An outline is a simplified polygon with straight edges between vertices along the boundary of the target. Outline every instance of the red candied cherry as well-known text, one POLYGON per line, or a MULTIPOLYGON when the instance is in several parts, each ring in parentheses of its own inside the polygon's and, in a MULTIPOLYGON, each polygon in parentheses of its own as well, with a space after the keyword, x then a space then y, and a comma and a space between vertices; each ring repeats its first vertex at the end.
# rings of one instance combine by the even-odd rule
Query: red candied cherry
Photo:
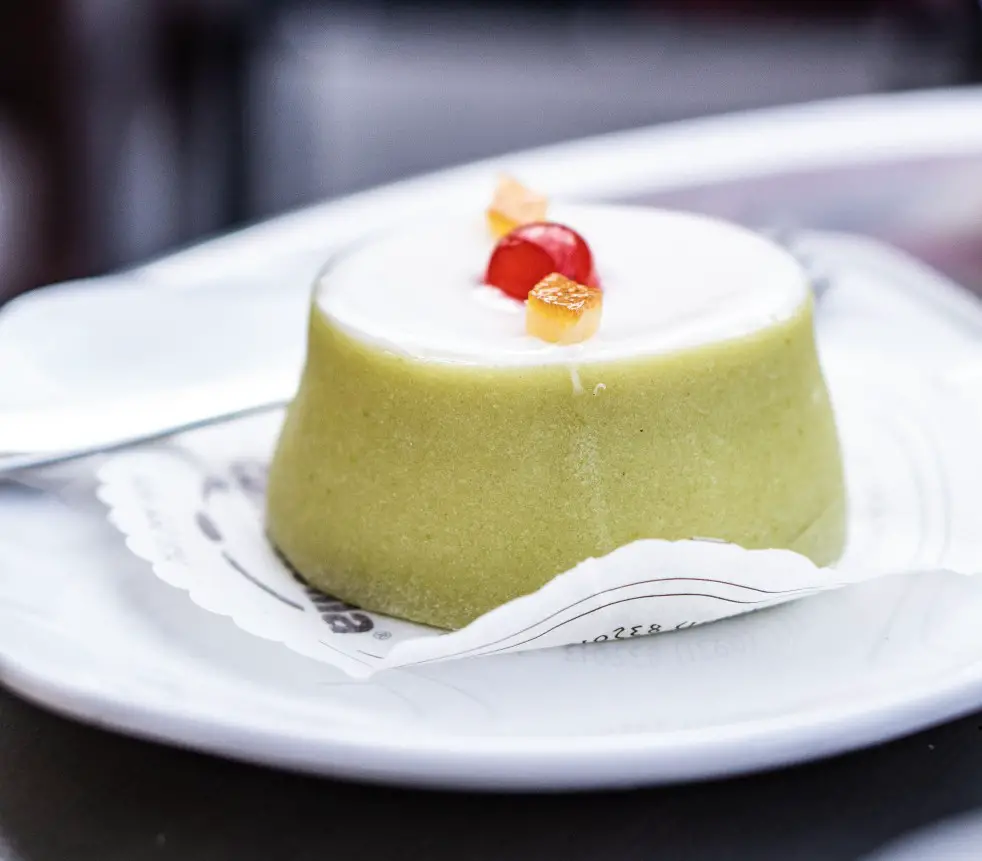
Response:
POLYGON ((494 247, 486 272, 485 282, 520 300, 526 300, 532 288, 548 275, 557 273, 573 281, 592 287, 599 287, 591 251, 585 240, 573 230, 561 224, 549 222, 537 222, 520 226, 503 236, 494 247))

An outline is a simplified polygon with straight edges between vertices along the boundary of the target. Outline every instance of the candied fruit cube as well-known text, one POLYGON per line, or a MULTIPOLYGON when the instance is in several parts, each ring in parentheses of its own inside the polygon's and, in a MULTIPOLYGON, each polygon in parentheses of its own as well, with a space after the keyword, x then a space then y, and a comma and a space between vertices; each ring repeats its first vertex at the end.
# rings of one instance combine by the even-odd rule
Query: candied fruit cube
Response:
POLYGON ((526 309, 526 329, 529 334, 548 342, 562 344, 571 344, 587 340, 596 332, 599 326, 602 312, 603 294, 601 290, 578 283, 557 273, 552 273, 540 281, 529 293, 526 309))
POLYGON ((547 198, 532 191, 513 178, 505 176, 500 179, 491 203, 487 211, 487 219, 490 230, 495 237, 499 238, 522 225, 545 220, 548 206, 547 198))

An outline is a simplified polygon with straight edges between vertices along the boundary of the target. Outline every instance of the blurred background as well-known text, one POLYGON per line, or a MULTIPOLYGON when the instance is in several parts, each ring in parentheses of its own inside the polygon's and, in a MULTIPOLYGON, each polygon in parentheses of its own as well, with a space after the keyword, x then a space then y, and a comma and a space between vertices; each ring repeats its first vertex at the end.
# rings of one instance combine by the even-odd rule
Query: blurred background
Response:
MULTIPOLYGON (((347 3, 330 0, 0 0, 0 300, 47 282, 103 272, 291 208, 417 172, 562 139, 703 115, 845 95, 975 83, 982 80, 982 13, 978 0, 520 0, 367 0, 347 3)), ((785 194, 787 184, 768 190, 766 184, 732 192, 722 204, 716 191, 699 190, 664 201, 739 216, 741 201, 785 194)), ((855 178, 845 173, 836 182, 855 193, 855 178)), ((807 176, 798 182, 796 200, 809 188, 807 176)))

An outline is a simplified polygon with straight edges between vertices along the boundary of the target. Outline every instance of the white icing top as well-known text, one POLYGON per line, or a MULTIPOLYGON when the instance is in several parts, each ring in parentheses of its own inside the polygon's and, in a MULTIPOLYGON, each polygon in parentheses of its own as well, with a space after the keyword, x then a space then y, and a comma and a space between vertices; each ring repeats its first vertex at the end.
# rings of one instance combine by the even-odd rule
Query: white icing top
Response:
POLYGON ((496 366, 586 363, 661 353, 737 338, 790 318, 808 298, 806 274, 788 252, 747 230, 700 216, 635 207, 551 205, 548 218, 576 229, 591 247, 604 292, 602 320, 598 333, 583 343, 563 346, 543 342, 525 333, 524 304, 481 282, 494 242, 479 210, 470 217, 426 222, 391 231, 344 252, 327 268, 316 289, 316 302, 328 318, 353 337, 384 349, 423 360, 496 366))

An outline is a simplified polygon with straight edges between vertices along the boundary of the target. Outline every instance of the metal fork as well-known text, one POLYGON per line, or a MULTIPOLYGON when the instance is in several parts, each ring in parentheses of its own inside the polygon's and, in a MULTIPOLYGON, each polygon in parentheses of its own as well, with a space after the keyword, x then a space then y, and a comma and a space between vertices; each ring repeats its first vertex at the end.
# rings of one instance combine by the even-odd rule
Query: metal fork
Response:
POLYGON ((278 400, 254 404, 183 422, 155 428, 149 428, 143 432, 131 433, 118 438, 80 446, 56 452, 14 453, 0 456, 0 479, 27 469, 56 465, 103 453, 109 453, 143 443, 158 441, 182 433, 226 422, 283 409, 289 401, 278 400))

